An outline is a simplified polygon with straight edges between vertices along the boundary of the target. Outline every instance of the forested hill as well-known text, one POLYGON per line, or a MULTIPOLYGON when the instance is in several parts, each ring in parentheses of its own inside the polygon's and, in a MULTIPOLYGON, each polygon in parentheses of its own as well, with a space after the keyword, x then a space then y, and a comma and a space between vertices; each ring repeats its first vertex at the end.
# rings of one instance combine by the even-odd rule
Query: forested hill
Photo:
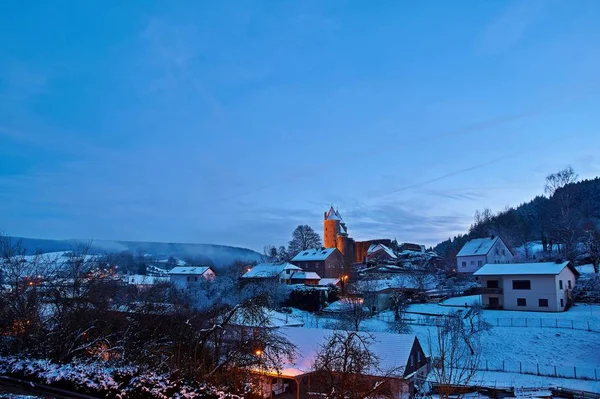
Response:
POLYGON ((600 246, 600 178, 570 182, 576 178, 571 168, 549 176, 546 180, 546 196, 540 195, 530 201, 515 208, 510 207, 494 215, 489 209, 476 212, 474 221, 468 233, 443 241, 432 249, 446 259, 453 259, 462 246, 470 239, 494 235, 500 236, 512 248, 522 246, 527 242, 536 241, 541 242, 548 254, 560 245, 560 254, 565 258, 574 259, 586 250, 578 244, 593 241, 600 246))
POLYGON ((157 257, 167 257, 172 256, 184 259, 202 260, 202 263, 217 266, 226 266, 236 261, 258 261, 262 258, 260 254, 252 250, 244 248, 210 244, 199 244, 177 243, 122 241, 96 240, 89 242, 82 240, 55 240, 13 237, 14 241, 19 241, 29 254, 72 250, 82 246, 90 246, 89 253, 99 254, 128 252, 134 254, 150 254, 157 257))

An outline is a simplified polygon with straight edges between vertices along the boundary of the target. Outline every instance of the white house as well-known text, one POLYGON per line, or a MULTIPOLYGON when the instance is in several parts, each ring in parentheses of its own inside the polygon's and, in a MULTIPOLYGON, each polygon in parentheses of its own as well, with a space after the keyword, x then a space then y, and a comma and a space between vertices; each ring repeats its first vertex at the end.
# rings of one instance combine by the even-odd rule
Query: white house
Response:
POLYGON ((248 270, 242 277, 242 279, 247 281, 254 280, 275 279, 282 284, 290 284, 292 276, 295 272, 302 272, 303 270, 299 267, 289 263, 261 263, 248 270))
POLYGON ((513 254, 500 237, 494 236, 470 240, 464 245, 457 255, 457 272, 462 273, 473 273, 486 264, 499 263, 511 263, 513 260, 513 254))
POLYGON ((207 266, 202 267, 184 266, 178 266, 169 271, 170 282, 176 287, 182 289, 192 289, 201 287, 202 283, 213 280, 216 275, 213 269, 207 266))
POLYGON ((554 312, 563 311, 570 305, 571 297, 571 291, 575 285, 579 272, 568 262, 545 262, 543 263, 487 264, 473 274, 481 281, 482 304, 486 307, 499 309, 554 312))

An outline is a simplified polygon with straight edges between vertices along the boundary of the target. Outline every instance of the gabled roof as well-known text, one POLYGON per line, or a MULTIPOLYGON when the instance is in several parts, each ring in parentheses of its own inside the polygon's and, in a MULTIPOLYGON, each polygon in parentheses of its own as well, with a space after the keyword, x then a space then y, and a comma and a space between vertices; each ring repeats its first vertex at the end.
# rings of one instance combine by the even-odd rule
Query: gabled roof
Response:
MULTIPOLYGON (((372 342, 368 348, 379 360, 378 367, 368 371, 371 376, 389 376, 402 378, 409 360, 410 354, 417 338, 412 334, 398 334, 375 332, 366 333, 358 332, 361 336, 372 336, 372 342)), ((334 331, 329 330, 298 327, 284 327, 279 330, 290 342, 296 346, 296 354, 292 361, 285 359, 280 375, 289 377, 298 376, 312 372, 315 359, 321 346, 327 343, 333 335, 334 331)))
POLYGON ((338 211, 337 211, 331 206, 329 210, 326 212, 325 216, 325 220, 338 220, 343 221, 342 217, 341 216, 338 211))
POLYGON ((323 286, 334 285, 334 286, 339 284, 340 280, 339 278, 321 278, 318 283, 319 286, 323 286))
POLYGON ((478 276, 516 275, 557 275, 561 273, 563 269, 567 267, 577 276, 579 276, 579 272, 572 266, 570 262, 566 261, 561 263, 551 262, 527 263, 499 264, 486 264, 472 275, 478 276))
POLYGON ((327 259, 337 248, 316 248, 314 249, 309 249, 299 252, 291 261, 318 261, 327 259))
POLYGON ((473 239, 467 242, 462 248, 457 255, 457 257, 464 256, 483 255, 487 255, 493 246, 500 238, 498 237, 489 237, 483 238, 473 239))
POLYGON ((169 271, 170 276, 171 275, 202 275, 212 268, 208 266, 201 267, 183 266, 177 266, 179 267, 175 267, 169 271))
POLYGON ((314 280, 321 280, 321 277, 315 272, 314 272, 297 271, 292 274, 291 279, 314 280))
POLYGON ((301 271, 302 269, 296 266, 289 263, 281 263, 277 264, 271 263, 263 263, 257 265, 253 267, 241 277, 243 278, 271 278, 277 276, 285 270, 301 271))
POLYGON ((389 255, 392 259, 397 259, 397 255, 388 247, 382 244, 372 244, 369 248, 367 252, 368 255, 374 254, 378 251, 382 250, 389 255))

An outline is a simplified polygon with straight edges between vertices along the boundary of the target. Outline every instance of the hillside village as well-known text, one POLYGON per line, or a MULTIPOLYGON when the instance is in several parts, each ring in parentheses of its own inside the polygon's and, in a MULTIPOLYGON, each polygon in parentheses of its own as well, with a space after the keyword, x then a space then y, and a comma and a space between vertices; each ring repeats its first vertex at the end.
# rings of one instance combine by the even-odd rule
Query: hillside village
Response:
MULTIPOLYGON (((156 258, 147 253, 139 258, 142 266, 124 267, 123 256, 90 254, 83 249, 27 256, 17 241, 2 237, 3 353, 27 351, 34 358, 42 354, 29 343, 34 338, 43 343, 46 358, 56 362, 34 367, 4 354, 1 374, 42 383, 49 389, 58 385, 81 391, 82 387, 61 373, 49 377, 49 371, 82 361, 136 364, 135 373, 144 373, 148 359, 131 360, 126 351, 143 351, 146 356, 169 359, 160 380, 171 381, 170 367, 197 367, 185 377, 185 389, 198 392, 197 382, 210 383, 212 395, 235 398, 242 388, 248 396, 292 398, 330 395, 343 384, 364 396, 403 398, 426 396, 475 395, 482 397, 600 397, 600 349, 600 288, 597 262, 584 241, 576 246, 584 250, 570 259, 533 242, 514 248, 501 235, 488 234, 468 239, 451 260, 422 245, 381 238, 358 242, 351 238, 351 221, 346 222, 332 205, 323 215, 322 237, 308 226, 298 226, 289 245, 297 251, 266 246, 262 262, 238 262, 225 269, 175 258, 156 258), (135 326, 141 333, 153 325, 162 327, 145 338, 123 335, 120 325, 135 326), (184 356, 172 358, 170 346, 156 347, 164 338, 184 346, 184 356), (205 356, 199 364, 188 355, 205 356), (234 370, 242 380, 229 380, 234 370), (48 326, 46 317, 58 320, 48 326), (301 247, 293 239, 302 236, 301 247), (348 370, 339 361, 349 362, 348 370)), ((111 397, 127 391, 132 396, 146 385, 105 375, 113 383, 85 384, 84 390, 111 397)))

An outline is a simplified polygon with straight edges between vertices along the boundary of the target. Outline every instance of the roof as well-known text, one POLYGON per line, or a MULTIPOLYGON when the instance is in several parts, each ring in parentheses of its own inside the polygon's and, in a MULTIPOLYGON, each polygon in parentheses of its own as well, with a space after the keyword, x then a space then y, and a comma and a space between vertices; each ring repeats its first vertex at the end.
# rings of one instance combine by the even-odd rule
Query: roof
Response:
POLYGON ((394 253, 392 249, 382 244, 372 244, 369 248, 367 252, 368 255, 371 255, 377 252, 382 250, 392 258, 397 260, 397 255, 394 253))
POLYGON ((319 281, 318 285, 321 286, 335 285, 339 284, 340 280, 339 278, 321 278, 319 281))
POLYGON ((208 266, 201 267, 183 266, 177 266, 179 267, 175 267, 169 271, 169 274, 174 275, 202 275, 212 268, 208 266))
POLYGON ((326 212, 325 216, 325 220, 338 220, 343 221, 342 217, 341 216, 338 211, 333 208, 333 206, 331 206, 329 210, 326 212))
POLYGON ((473 274, 477 276, 514 275, 557 275, 561 273, 564 268, 569 267, 577 277, 580 273, 572 266, 570 262, 566 261, 561 263, 551 262, 527 263, 499 264, 486 264, 473 274))
POLYGON ((484 238, 473 239, 467 242, 462 248, 457 255, 458 256, 487 255, 493 246, 500 238, 498 237, 488 237, 484 238))
MULTIPOLYGON (((371 336, 373 340, 368 349, 379 359, 379 366, 368 371, 370 375, 379 376, 393 376, 402 378, 412 349, 417 337, 411 334, 398 334, 374 332, 367 333, 363 332, 356 333, 364 337, 371 336)), ((309 373, 313 371, 313 365, 321 346, 327 342, 333 335, 334 331, 329 330, 298 327, 284 327, 279 330, 283 336, 296 346, 296 353, 293 361, 285 360, 280 375, 292 377, 309 373)))
POLYGON ((297 271, 292 274, 291 279, 316 280, 321 280, 321 277, 315 272, 314 272, 297 271))
POLYGON ((286 313, 280 312, 263 307, 262 307, 259 312, 249 312, 244 309, 239 309, 229 322, 229 324, 247 327, 254 327, 277 328, 287 326, 287 327, 298 326, 303 326, 304 322, 296 317, 286 313))
POLYGON ((328 258, 337 248, 317 248, 315 249, 309 249, 299 252, 291 261, 315 261, 324 260, 328 258))
POLYGON ((262 263, 253 267, 241 277, 243 278, 270 278, 278 276, 282 271, 287 270, 302 271, 302 269, 292 264, 288 263, 262 263))

